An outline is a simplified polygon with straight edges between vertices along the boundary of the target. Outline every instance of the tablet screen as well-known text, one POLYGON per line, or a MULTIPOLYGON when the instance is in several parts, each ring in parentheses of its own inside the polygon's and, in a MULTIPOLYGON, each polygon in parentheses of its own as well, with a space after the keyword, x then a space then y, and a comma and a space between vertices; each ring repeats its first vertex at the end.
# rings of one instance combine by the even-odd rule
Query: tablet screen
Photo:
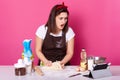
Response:
POLYGON ((106 69, 108 66, 107 62, 106 64, 98 64, 93 67, 93 70, 97 70, 106 69))

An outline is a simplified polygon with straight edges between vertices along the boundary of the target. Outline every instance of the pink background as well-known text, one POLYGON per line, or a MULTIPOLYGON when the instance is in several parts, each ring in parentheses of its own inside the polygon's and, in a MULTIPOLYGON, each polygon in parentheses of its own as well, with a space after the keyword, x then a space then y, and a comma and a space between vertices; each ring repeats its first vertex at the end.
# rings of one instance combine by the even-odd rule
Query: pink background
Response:
POLYGON ((0 61, 0 65, 12 65, 17 62, 17 61, 21 56, 23 49, 22 41, 27 38, 33 39, 32 40, 32 42, 31 47, 33 51, 33 53, 35 57, 35 64, 37 64, 37 59, 34 48, 35 46, 35 32, 38 27, 43 24, 47 21, 50 10, 55 4, 62 3, 62 1, 64 1, 66 5, 67 5, 70 12, 69 20, 69 24, 73 29, 76 34, 75 39, 75 48, 74 55, 71 61, 72 64, 77 65, 79 64, 80 58, 80 54, 81 48, 86 48, 87 54, 89 56, 102 56, 107 57, 107 61, 112 63, 112 65, 120 65, 120 14, 120 0, 4 0, 0 0, 0 54, 1 56, 0 61))

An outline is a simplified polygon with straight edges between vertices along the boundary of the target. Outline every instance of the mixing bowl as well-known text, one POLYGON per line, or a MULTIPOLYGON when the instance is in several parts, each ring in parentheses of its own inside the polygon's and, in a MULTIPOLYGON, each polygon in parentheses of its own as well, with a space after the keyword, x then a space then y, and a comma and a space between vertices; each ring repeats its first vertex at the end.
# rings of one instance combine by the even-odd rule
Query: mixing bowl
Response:
POLYGON ((105 63, 106 58, 104 57, 95 56, 94 59, 94 63, 97 64, 101 63, 105 63))

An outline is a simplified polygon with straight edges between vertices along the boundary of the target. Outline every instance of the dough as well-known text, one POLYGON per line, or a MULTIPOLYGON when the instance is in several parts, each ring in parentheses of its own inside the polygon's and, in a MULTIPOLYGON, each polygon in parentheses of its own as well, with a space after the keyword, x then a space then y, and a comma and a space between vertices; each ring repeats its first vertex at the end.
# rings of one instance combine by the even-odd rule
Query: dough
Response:
POLYGON ((42 67, 45 69, 54 70, 62 70, 63 69, 59 61, 55 61, 57 62, 53 62, 52 65, 53 66, 46 66, 42 67))

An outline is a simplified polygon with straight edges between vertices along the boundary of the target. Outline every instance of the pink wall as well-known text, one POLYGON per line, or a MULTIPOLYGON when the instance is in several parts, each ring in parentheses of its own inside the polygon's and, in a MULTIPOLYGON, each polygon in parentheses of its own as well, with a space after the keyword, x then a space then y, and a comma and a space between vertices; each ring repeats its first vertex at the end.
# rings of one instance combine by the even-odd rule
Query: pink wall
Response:
POLYGON ((21 54, 23 50, 22 41, 26 38, 30 38, 32 39, 32 43, 31 45, 33 52, 35 56, 35 63, 37 63, 37 58, 34 50, 35 38, 35 32, 38 27, 39 26, 45 23, 48 17, 50 10, 54 4, 61 3, 64 1, 68 6, 68 8, 70 12, 70 19, 69 23, 71 27, 72 27, 76 34, 75 39, 75 52, 73 57, 71 61, 72 64, 79 64, 80 55, 79 54, 81 50, 81 48, 86 48, 87 52, 88 55, 103 56, 107 57, 107 61, 112 63, 114 65, 120 65, 120 46, 120 21, 120 0, 70 0, 20 0, 0 0, 0 36, 1 34, 0 43, 0 54, 1 56, 0 61, 0 65, 12 65, 17 62, 17 59, 21 57, 21 54))

